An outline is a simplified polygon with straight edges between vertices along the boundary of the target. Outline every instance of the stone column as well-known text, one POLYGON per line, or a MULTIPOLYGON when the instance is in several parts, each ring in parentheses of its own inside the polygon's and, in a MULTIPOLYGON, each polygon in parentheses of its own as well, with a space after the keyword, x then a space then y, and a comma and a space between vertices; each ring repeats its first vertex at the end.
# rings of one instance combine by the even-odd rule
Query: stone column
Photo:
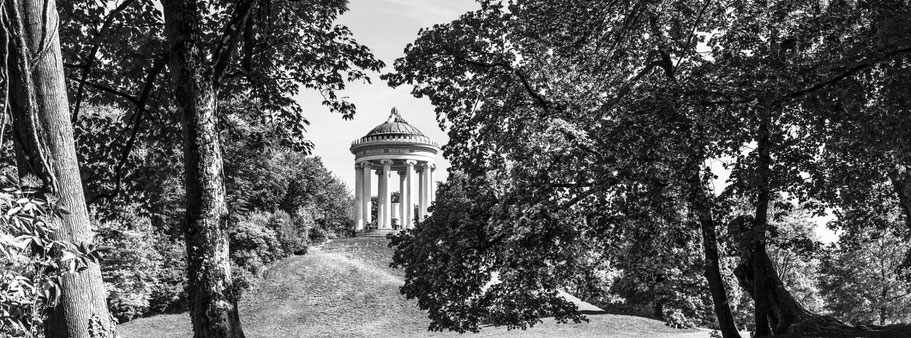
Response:
POLYGON ((406 185, 406 193, 404 197, 405 212, 403 217, 404 221, 404 228, 413 228, 414 208, 414 199, 413 197, 415 184, 414 183, 414 166, 417 162, 413 160, 405 160, 406 168, 406 177, 405 181, 406 185))
POLYGON ((383 221, 385 218, 385 210, 384 208, 387 197, 385 189, 386 189, 386 185, 385 174, 382 169, 375 170, 377 177, 377 189, 378 194, 377 197, 377 219, 375 220, 377 229, 382 229, 384 225, 383 221))
POLYGON ((430 168, 429 188, 429 199, 428 208, 430 204, 435 201, 436 186, 435 175, 435 164, 432 164, 430 168))
POLYGON ((397 171, 399 178, 399 191, 400 195, 398 209, 398 213, 399 229, 404 229, 405 209, 405 198, 406 192, 405 190, 406 186, 405 179, 406 179, 404 170, 397 171))
POLYGON ((355 200, 354 204, 355 212, 355 231, 359 231, 363 230, 364 226, 363 207, 363 170, 361 164, 357 163, 355 166, 355 200))
POLYGON ((371 201, 372 197, 371 174, 372 169, 369 162, 362 162, 361 165, 363 174, 362 191, 361 193, 362 197, 361 204, 362 202, 363 224, 365 226, 358 230, 362 230, 371 222, 372 214, 372 205, 371 201))
POLYGON ((391 204, 391 199, 389 185, 389 180, 391 177, 391 168, 392 160, 382 160, 381 163, 383 165, 383 169, 382 182, 384 186, 383 189, 383 206, 384 214, 382 218, 382 224, 383 226, 379 229, 392 229, 391 218, 392 211, 391 204))
POLYGON ((417 214, 418 220, 422 220, 425 214, 426 210, 426 206, 425 201, 423 197, 425 193, 425 185, 426 181, 424 177, 426 173, 426 169, 423 162, 422 164, 418 164, 418 192, 416 197, 418 206, 418 210, 417 214))
POLYGON ((432 176, 433 164, 426 162, 422 164, 422 168, 424 173, 421 178, 423 183, 424 191, 423 190, 421 196, 422 208, 421 206, 422 217, 426 217, 428 209, 430 205, 430 199, 432 176))

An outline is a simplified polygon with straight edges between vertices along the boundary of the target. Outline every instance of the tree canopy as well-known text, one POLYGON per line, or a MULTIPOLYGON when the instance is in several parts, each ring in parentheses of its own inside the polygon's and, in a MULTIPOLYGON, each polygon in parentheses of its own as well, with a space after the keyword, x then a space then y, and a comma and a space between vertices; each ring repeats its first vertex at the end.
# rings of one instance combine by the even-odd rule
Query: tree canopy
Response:
POLYGON ((698 239, 685 229, 702 232, 704 267, 724 336, 736 336, 729 308, 721 267, 726 255, 735 256, 737 282, 756 302, 755 326, 759 335, 793 332, 843 332, 845 325, 807 310, 786 289, 766 248, 780 242, 776 224, 795 204, 819 214, 860 201, 866 181, 889 185, 903 201, 908 192, 894 173, 904 172, 906 149, 883 141, 906 139, 904 108, 902 91, 909 81, 906 72, 911 43, 904 33, 910 6, 900 1, 819 2, 815 1, 480 1, 482 7, 453 21, 422 30, 385 78, 393 86, 410 84, 416 97, 428 97, 435 106, 439 122, 449 128, 450 142, 442 148, 465 182, 485 181, 496 198, 474 190, 485 213, 469 214, 444 207, 448 186, 441 190, 433 215, 398 243, 398 262, 409 274, 403 291, 431 312, 435 329, 476 330, 470 323, 485 320, 505 325, 534 324, 537 316, 498 316, 496 299, 524 309, 538 308, 558 317, 571 313, 555 295, 557 290, 573 288, 585 273, 599 270, 584 263, 589 259, 606 264, 626 259, 611 254, 609 248, 658 240, 657 236, 680 233, 657 250, 669 254, 698 239), (707 164, 721 159, 731 173, 721 196, 708 193, 715 179, 707 164), (477 252, 458 260, 428 261, 425 254, 450 255, 461 250, 477 252), (439 317, 434 314, 450 309, 451 302, 474 308, 439 317), (427 276, 447 276, 433 288, 422 286, 427 276), (461 273, 465 264, 478 264, 482 275, 461 273), (861 127, 844 119, 874 121, 861 127), (500 284, 482 289, 495 275, 500 284), (440 246, 457 237, 474 238, 440 246))

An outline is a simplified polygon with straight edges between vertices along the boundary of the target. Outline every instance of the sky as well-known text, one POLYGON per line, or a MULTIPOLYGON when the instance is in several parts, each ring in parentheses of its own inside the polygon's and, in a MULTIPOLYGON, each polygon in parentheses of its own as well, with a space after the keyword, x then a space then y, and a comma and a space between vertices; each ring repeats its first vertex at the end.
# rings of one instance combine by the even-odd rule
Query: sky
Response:
MULTIPOLYGON (((410 94, 411 86, 403 86, 394 89, 378 78, 380 73, 371 74, 372 84, 352 83, 339 96, 347 96, 358 108, 354 120, 344 121, 339 114, 330 113, 328 108, 321 105, 322 98, 315 92, 303 93, 295 98, 302 106, 310 123, 307 135, 314 145, 313 155, 321 157, 325 166, 344 182, 353 191, 355 179, 354 156, 349 149, 351 142, 365 135, 388 118, 392 107, 396 107, 404 119, 441 145, 448 141, 447 133, 439 128, 432 105, 427 98, 417 99, 410 94)), ((479 7, 473 0, 350 0, 349 11, 340 17, 338 23, 348 26, 357 41, 369 47, 387 66, 381 73, 391 72, 393 61, 403 55, 405 46, 416 38, 419 29, 438 23, 445 23, 458 18, 461 14, 479 7)), ((449 164, 441 154, 438 159, 434 180, 444 182, 449 164)))

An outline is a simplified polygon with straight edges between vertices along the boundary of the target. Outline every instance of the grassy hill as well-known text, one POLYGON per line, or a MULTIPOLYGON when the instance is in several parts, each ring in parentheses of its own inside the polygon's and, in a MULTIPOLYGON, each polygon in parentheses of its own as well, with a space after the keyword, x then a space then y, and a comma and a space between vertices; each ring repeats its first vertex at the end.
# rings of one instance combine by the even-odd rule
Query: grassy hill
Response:
MULTIPOLYGON (((457 333, 431 333, 426 331, 428 323, 425 313, 419 310, 415 302, 407 300, 397 292, 403 282, 402 272, 388 267, 391 253, 384 238, 353 238, 334 240, 319 248, 314 248, 306 255, 287 258, 271 267, 257 288, 246 293, 240 304, 241 318, 247 337, 456 337, 457 333)), ((706 330, 678 330, 667 327, 660 321, 639 317, 605 314, 589 315, 590 322, 582 324, 558 324, 550 319, 526 331, 509 331, 504 328, 487 327, 479 334, 468 334, 464 337, 680 337, 693 338, 710 336, 706 330)), ((185 313, 137 319, 119 326, 120 335, 127 338, 144 338, 191 337, 190 319, 185 313)))

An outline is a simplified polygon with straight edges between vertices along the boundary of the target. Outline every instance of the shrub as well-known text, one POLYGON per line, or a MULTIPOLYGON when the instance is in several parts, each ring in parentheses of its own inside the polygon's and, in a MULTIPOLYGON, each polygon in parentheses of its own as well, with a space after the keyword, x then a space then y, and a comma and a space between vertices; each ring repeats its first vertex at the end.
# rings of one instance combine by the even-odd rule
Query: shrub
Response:
POLYGON ((162 257, 161 266, 167 268, 160 270, 156 281, 152 286, 152 291, 150 295, 150 313, 168 313, 184 311, 186 308, 186 266, 185 247, 183 241, 172 239, 162 238, 156 245, 157 250, 162 257))
POLYGON ((320 243, 324 242, 330 238, 331 233, 325 229, 317 227, 310 230, 308 237, 309 241, 313 243, 320 243))
POLYGON ((50 220, 67 212, 57 206, 52 197, 41 198, 36 196, 36 191, 27 187, 20 187, 15 179, 1 181, 5 187, 0 192, 0 329, 0 336, 42 336, 42 321, 48 315, 47 311, 56 305, 60 292, 59 279, 62 275, 82 270, 91 262, 97 262, 99 255, 92 245, 83 243, 78 246, 67 242, 53 239, 54 225, 50 220))
POLYGON ((96 228, 96 241, 110 248, 102 267, 102 273, 108 292, 108 305, 112 315, 122 322, 153 313, 160 313, 183 308, 185 281, 185 263, 182 243, 167 238, 154 230, 149 218, 136 216, 129 207, 119 212, 118 218, 102 222, 96 228))
POLYGON ((272 227, 279 227, 284 223, 290 223, 290 218, 287 214, 279 215, 263 212, 256 212, 246 217, 242 218, 236 221, 229 231, 232 261, 239 267, 250 272, 254 275, 258 275, 266 265, 286 256, 285 251, 277 233, 272 227))
POLYGON ((303 210, 299 210, 289 223, 285 224, 281 229, 280 233, 282 242, 285 247, 286 251, 295 255, 302 255, 306 253, 309 241, 309 232, 316 225, 310 213, 303 210))

